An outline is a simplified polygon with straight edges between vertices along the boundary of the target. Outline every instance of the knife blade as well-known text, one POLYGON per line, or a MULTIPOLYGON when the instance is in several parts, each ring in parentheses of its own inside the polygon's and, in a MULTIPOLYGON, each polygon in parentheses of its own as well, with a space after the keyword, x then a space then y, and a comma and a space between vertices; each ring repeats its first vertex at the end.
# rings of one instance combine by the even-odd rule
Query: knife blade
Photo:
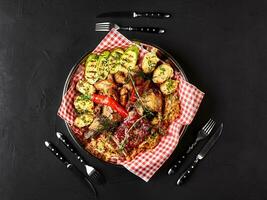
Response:
POLYGON ((101 184, 104 182, 104 176, 92 166, 87 164, 87 163, 83 157, 79 154, 77 150, 68 139, 68 138, 64 136, 61 132, 57 131, 56 134, 57 138, 63 143, 68 150, 74 154, 76 158, 85 168, 87 174, 94 183, 101 184))
POLYGON ((78 177, 82 180, 83 180, 88 184, 95 196, 97 195, 96 191, 93 185, 90 181, 80 170, 67 160, 63 154, 58 150, 56 146, 54 146, 51 142, 47 141, 45 141, 45 146, 52 152, 54 156, 64 164, 66 168, 70 170, 78 177))
POLYGON ((115 17, 128 18, 136 18, 140 17, 153 18, 170 18, 171 16, 172 15, 168 13, 156 12, 145 12, 127 11, 122 11, 118 12, 108 12, 100 14, 95 17, 99 18, 103 18, 112 17, 117 18, 115 17))
POLYGON ((195 169, 199 162, 201 160, 206 156, 210 149, 214 146, 216 142, 219 138, 222 132, 223 128, 223 123, 221 123, 220 126, 208 141, 201 150, 198 154, 193 162, 181 175, 178 179, 177 181, 177 185, 181 185, 185 180, 188 177, 192 174, 193 169, 195 169))

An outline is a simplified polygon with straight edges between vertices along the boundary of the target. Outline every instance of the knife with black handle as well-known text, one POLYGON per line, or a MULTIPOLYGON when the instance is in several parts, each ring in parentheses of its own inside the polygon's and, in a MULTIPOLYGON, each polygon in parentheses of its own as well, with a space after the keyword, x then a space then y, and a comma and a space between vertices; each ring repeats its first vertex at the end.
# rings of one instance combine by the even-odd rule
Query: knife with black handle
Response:
POLYGON ((216 142, 219 138, 222 132, 223 128, 223 125, 222 122, 220 126, 216 131, 204 146, 196 157, 195 159, 189 167, 182 173, 178 179, 176 184, 179 186, 183 184, 188 177, 192 174, 192 172, 196 167, 199 163, 199 161, 203 159, 207 154, 211 148, 215 145, 216 142))
POLYGON ((64 156, 51 142, 45 141, 45 146, 52 152, 54 156, 64 164, 66 168, 70 170, 78 177, 86 182, 90 187, 95 196, 97 195, 96 191, 94 187, 88 178, 76 167, 67 160, 64 156))
POLYGON ((111 12, 103 13, 98 15, 97 18, 115 17, 117 18, 118 17, 136 18, 142 17, 149 18, 162 18, 162 19, 166 18, 170 18, 172 14, 160 12, 154 11, 156 12, 147 12, 129 11, 123 11, 121 12, 111 12))
POLYGON ((212 131, 216 123, 214 120, 210 119, 209 119, 207 123, 198 131, 197 137, 195 141, 187 150, 185 154, 176 160, 174 164, 168 171, 168 175, 172 175, 176 173, 181 166, 185 160, 188 154, 191 152, 198 142, 199 141, 205 139, 212 131))
POLYGON ((184 155, 180 157, 176 162, 175 160, 175 164, 168 170, 168 175, 172 175, 172 174, 176 173, 181 166, 185 160, 187 156, 186 155, 185 153, 184 155))
POLYGON ((91 180, 95 183, 100 184, 104 182, 104 178, 102 174, 101 174, 92 166, 88 165, 81 155, 79 154, 77 150, 65 136, 61 133, 57 131, 56 134, 57 138, 64 144, 67 149, 75 155, 76 159, 80 161, 81 164, 85 167, 87 175, 88 175, 91 180))
POLYGON ((172 16, 168 13, 156 12, 133 12, 133 16, 134 18, 137 17, 142 17, 157 18, 169 18, 172 16))
POLYGON ((70 152, 72 152, 81 163, 84 163, 84 160, 81 155, 79 155, 76 149, 63 134, 59 132, 56 132, 56 134, 57 138, 61 141, 70 152))

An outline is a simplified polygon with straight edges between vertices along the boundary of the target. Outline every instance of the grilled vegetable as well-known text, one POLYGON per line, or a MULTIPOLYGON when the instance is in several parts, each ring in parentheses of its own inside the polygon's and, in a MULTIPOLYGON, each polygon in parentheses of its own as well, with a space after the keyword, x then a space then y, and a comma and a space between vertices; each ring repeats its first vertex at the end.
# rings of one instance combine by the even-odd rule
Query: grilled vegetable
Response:
POLYGON ((120 59, 122 55, 125 52, 122 49, 118 48, 114 50, 111 53, 111 54, 108 59, 108 63, 109 69, 111 74, 114 74, 118 72, 120 67, 120 59))
POLYGON ((173 77, 174 72, 172 67, 168 64, 161 64, 161 65, 157 67, 154 71, 152 80, 153 80, 154 83, 156 83, 160 84, 164 82, 168 79, 172 77, 173 77))
POLYGON ((79 96, 77 96, 74 101, 74 106, 78 113, 94 112, 93 111, 94 106, 93 102, 83 97, 85 96, 81 95, 79 96))
POLYGON ((85 78, 90 84, 94 84, 99 78, 97 73, 97 69, 96 69, 98 57, 96 54, 91 53, 88 57, 85 64, 85 78))
POLYGON ((131 46, 127 48, 127 49, 121 57, 120 62, 121 66, 131 72, 135 72, 138 68, 136 68, 136 66, 139 54, 139 48, 135 45, 131 45, 131 46))
POLYGON ((160 85, 160 89, 161 91, 164 95, 168 95, 174 92, 175 92, 178 87, 179 82, 178 80, 174 80, 170 79, 166 81, 160 85))
POLYGON ((74 122, 74 125, 80 128, 90 125, 92 123, 94 116, 92 113, 85 113, 83 114, 82 114, 77 117, 76 118, 74 122))
POLYGON ((96 92, 94 91, 96 91, 94 86, 90 84, 87 80, 79 80, 76 85, 76 89, 81 93, 85 95, 90 95, 94 93, 96 92))
POLYGON ((99 77, 99 79, 103 80, 106 79, 109 73, 108 58, 110 54, 110 52, 109 51, 105 51, 101 53, 98 60, 96 68, 97 69, 97 73, 99 77))
POLYGON ((126 109, 121 106, 118 102, 111 97, 104 95, 94 94, 90 96, 87 96, 87 98, 98 104, 100 104, 105 105, 110 107, 123 117, 124 117, 124 118, 128 116, 128 113, 126 109))
POLYGON ((149 73, 153 72, 156 67, 157 63, 158 63, 159 59, 156 55, 155 53, 149 52, 150 53, 146 53, 143 59, 142 64, 142 69, 144 73, 149 73))

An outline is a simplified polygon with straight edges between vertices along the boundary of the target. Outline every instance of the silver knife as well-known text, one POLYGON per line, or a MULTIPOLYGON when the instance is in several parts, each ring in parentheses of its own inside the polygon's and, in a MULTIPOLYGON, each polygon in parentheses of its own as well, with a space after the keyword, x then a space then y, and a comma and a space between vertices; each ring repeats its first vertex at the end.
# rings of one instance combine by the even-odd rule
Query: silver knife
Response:
POLYGON ((58 132, 56 132, 56 135, 59 140, 65 145, 67 149, 75 155, 76 159, 78 159, 80 162, 85 168, 87 174, 94 183, 100 184, 104 182, 104 178, 103 175, 92 166, 88 165, 81 155, 79 154, 77 150, 71 143, 62 133, 58 132))
POLYGON ((85 176, 83 174, 80 170, 67 160, 63 154, 58 150, 56 146, 54 146, 51 142, 47 141, 45 141, 45 145, 53 154, 59 160, 65 165, 65 167, 71 171, 78 177, 82 180, 84 180, 91 189, 93 193, 95 196, 95 198, 97 194, 95 189, 93 185, 89 179, 85 176))
POLYGON ((131 18, 145 17, 148 18, 170 18, 171 16, 172 15, 168 13, 156 12, 145 12, 127 11, 123 11, 121 12, 108 12, 100 14, 95 17, 100 18, 115 17, 119 17, 124 18, 122 17, 131 18))
POLYGON ((184 171, 177 181, 177 185, 181 185, 185 180, 187 178, 192 174, 192 170, 195 169, 199 162, 201 160, 205 157, 208 152, 214 145, 219 138, 222 132, 223 128, 223 124, 222 122, 220 126, 216 131, 204 146, 196 157, 192 164, 191 164, 187 170, 184 171))

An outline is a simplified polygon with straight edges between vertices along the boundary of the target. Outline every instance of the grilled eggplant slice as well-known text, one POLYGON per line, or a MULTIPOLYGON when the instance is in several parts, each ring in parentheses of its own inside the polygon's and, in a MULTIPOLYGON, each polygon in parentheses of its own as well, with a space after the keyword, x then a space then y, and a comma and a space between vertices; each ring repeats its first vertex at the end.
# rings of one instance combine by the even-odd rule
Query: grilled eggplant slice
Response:
POLYGON ((162 64, 155 69, 153 75, 152 79, 154 83, 156 83, 160 84, 164 82, 168 79, 169 79, 174 76, 174 71, 172 67, 169 64, 165 63, 163 64, 162 64))
POLYGON ((110 52, 109 51, 105 51, 101 53, 98 60, 96 68, 97 70, 97 72, 99 79, 103 80, 106 79, 109 73, 108 59, 110 54, 110 52))
POLYGON ((78 113, 82 113, 93 112, 94 106, 93 102, 84 96, 82 95, 78 96, 77 96, 74 101, 74 106, 78 113))
POLYGON ((76 118, 74 122, 74 125, 80 128, 90 125, 92 123, 94 116, 92 113, 85 113, 83 114, 82 114, 77 117, 76 118))
POLYGON ((85 79, 91 84, 93 84, 99 79, 96 66, 97 66, 98 56, 95 54, 91 53, 88 57, 85 64, 85 79))
POLYGON ((147 52, 149 53, 146 53, 143 59, 142 64, 142 69, 144 73, 149 73, 153 72, 156 67, 157 63, 158 63, 159 59, 156 55, 156 54, 152 52, 147 52))
POLYGON ((179 81, 177 80, 168 79, 168 80, 161 84, 160 87, 161 92, 165 95, 168 95, 175 92, 176 91, 178 87, 179 81))
POLYGON ((123 68, 124 68, 131 72, 135 72, 138 68, 136 68, 136 66, 139 54, 139 48, 135 45, 131 45, 131 46, 127 48, 123 55, 121 56, 120 63, 122 67, 123 68))
POLYGON ((88 81, 83 79, 84 80, 79 80, 76 85, 76 89, 81 93, 88 96, 94 94, 96 90, 94 86, 89 83, 88 81))

